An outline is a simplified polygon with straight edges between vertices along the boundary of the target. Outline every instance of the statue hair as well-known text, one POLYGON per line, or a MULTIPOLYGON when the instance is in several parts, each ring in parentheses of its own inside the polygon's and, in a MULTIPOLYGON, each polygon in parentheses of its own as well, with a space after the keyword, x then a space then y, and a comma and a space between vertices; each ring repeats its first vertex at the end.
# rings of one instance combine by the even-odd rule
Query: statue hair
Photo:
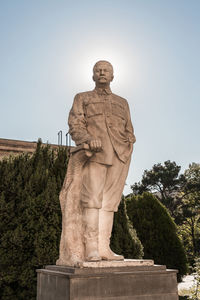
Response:
POLYGON ((113 67, 111 63, 105 60, 101 60, 97 62, 96 62, 93 68, 93 73, 98 64, 102 63, 106 63, 111 69, 113 74, 113 67))

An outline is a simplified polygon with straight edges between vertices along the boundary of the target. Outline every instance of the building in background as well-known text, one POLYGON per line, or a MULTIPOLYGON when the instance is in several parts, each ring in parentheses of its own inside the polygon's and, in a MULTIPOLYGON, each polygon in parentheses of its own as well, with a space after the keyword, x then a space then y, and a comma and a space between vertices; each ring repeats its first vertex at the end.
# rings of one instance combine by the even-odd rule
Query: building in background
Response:
MULTIPOLYGON (((23 153, 27 153, 31 154, 35 151, 37 146, 37 142, 33 141, 33 142, 24 141, 7 139, 1 139, 0 137, 0 160, 11 155, 18 155, 23 153)), ((57 148, 59 146, 57 145, 51 144, 53 145, 49 145, 53 148, 57 148)))

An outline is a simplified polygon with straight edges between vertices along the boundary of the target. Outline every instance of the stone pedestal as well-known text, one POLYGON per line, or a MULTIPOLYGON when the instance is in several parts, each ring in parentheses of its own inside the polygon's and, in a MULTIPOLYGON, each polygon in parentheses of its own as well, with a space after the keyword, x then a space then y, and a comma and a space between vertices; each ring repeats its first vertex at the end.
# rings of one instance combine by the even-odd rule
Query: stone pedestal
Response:
POLYGON ((107 262, 83 263, 80 267, 54 266, 47 266, 43 269, 37 270, 38 275, 37 300, 178 300, 177 281, 176 276, 177 270, 166 270, 166 266, 153 265, 153 262, 149 260, 126 260, 119 262, 107 262))

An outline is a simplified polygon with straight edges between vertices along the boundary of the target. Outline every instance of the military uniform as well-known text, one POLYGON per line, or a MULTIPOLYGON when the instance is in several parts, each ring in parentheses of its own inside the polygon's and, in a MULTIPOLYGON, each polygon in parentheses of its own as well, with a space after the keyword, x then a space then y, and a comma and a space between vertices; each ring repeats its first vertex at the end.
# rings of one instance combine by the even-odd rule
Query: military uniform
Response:
POLYGON ((68 121, 71 135, 77 145, 88 143, 92 140, 101 140, 103 150, 99 152, 95 152, 88 162, 84 167, 81 194, 81 200, 84 207, 93 208, 102 208, 108 211, 117 211, 118 206, 120 201, 128 171, 132 150, 132 146, 135 141, 128 103, 125 99, 113 94, 109 88, 103 89, 97 87, 92 91, 77 94, 70 112, 68 121))

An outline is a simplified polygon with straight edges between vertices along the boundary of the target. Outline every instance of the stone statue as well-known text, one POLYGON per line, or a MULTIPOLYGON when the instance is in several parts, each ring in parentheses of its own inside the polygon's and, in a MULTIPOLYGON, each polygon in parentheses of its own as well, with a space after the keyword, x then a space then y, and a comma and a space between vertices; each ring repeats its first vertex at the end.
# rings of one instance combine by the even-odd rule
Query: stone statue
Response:
POLYGON ((110 248, 110 240, 112 229, 114 212, 116 212, 120 201, 128 171, 135 138, 131 121, 128 103, 125 99, 113 94, 110 88, 110 84, 114 78, 112 65, 106 61, 98 61, 93 68, 93 79, 96 85, 94 90, 77 94, 70 112, 68 121, 71 135, 77 146, 71 152, 66 177, 60 195, 60 199, 62 214, 62 231, 60 245, 60 256, 56 263, 58 265, 63 265, 76 266, 85 261, 116 260, 124 260, 123 256, 115 254, 110 248))

